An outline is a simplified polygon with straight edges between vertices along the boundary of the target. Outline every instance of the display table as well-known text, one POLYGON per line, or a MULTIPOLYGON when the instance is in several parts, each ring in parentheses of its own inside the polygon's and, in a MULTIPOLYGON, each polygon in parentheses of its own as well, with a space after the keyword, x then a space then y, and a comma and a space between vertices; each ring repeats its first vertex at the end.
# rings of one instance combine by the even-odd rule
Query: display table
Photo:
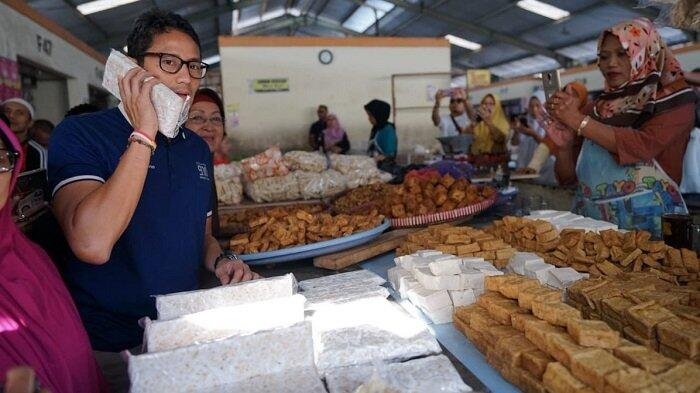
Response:
MULTIPOLYGON (((408 301, 402 301, 394 291, 390 289, 393 298, 413 315, 417 315, 429 324, 429 329, 444 348, 468 370, 471 375, 487 389, 493 392, 519 392, 520 390, 508 382, 491 366, 487 362, 484 355, 460 332, 455 328, 453 323, 434 325, 414 306, 408 301)), ((395 255, 393 251, 360 263, 361 268, 374 272, 387 280, 387 270, 395 265, 393 261, 395 255)), ((465 380, 475 390, 480 389, 475 381, 465 380)))

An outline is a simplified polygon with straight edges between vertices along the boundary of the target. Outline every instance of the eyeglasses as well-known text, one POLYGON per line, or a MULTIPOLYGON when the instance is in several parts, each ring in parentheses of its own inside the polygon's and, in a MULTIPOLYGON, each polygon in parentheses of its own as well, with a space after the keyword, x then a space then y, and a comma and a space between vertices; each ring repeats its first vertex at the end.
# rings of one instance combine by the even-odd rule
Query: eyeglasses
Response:
POLYGON ((199 61, 186 61, 175 55, 166 53, 152 52, 144 52, 141 56, 158 56, 160 68, 167 73, 174 74, 178 73, 184 64, 187 64, 187 68, 190 76, 196 79, 203 79, 209 64, 199 61))
POLYGON ((223 118, 219 116, 215 116, 208 118, 208 119, 200 115, 196 115, 189 117, 189 119, 188 119, 192 124, 200 126, 203 125, 208 121, 213 125, 215 126, 219 126, 223 125, 223 118))
POLYGON ((0 149, 0 173, 4 173, 9 172, 13 170, 17 161, 19 154, 16 152, 5 149, 0 149))

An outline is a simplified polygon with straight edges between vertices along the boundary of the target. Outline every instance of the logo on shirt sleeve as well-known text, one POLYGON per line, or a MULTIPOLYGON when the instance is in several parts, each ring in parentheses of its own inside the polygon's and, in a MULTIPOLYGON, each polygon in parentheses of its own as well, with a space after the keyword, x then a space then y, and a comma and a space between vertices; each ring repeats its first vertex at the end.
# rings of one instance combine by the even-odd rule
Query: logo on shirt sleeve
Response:
POLYGON ((210 177, 209 176, 206 164, 197 161, 196 165, 199 176, 199 178, 203 180, 210 181, 210 177))

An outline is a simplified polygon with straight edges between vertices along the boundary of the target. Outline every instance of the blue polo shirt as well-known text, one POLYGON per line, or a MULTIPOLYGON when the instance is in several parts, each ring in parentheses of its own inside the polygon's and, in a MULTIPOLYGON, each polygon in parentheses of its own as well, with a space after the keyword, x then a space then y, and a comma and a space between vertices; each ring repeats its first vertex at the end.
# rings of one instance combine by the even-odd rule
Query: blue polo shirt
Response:
MULTIPOLYGON (((142 341, 143 332, 137 321, 144 316, 156 317, 154 295, 197 289, 198 268, 203 260, 206 218, 211 214, 212 166, 210 153, 206 144, 200 137, 183 127, 175 138, 169 139, 158 133, 156 140, 158 147, 151 159, 148 172, 140 199, 129 225, 113 247, 109 261, 102 265, 87 264, 71 254, 66 273, 66 279, 94 349, 105 351, 119 351, 139 345, 142 341)), ((117 107, 100 112, 67 118, 56 127, 52 136, 48 166, 49 186, 53 195, 64 186, 76 181, 93 180, 104 182, 112 176, 127 146, 127 140, 133 129, 117 107)))

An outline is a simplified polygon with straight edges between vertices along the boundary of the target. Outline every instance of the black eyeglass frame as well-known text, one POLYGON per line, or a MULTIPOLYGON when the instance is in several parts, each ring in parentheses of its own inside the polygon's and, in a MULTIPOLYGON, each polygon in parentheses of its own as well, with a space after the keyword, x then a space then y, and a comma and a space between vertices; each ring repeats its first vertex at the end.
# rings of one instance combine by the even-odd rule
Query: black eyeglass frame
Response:
POLYGON ((186 64, 189 75, 193 78, 198 79, 203 79, 206 75, 209 65, 201 61, 197 61, 193 60, 189 61, 186 61, 178 56, 170 53, 158 52, 143 52, 140 57, 151 56, 159 56, 159 65, 161 69, 165 72, 172 74, 176 74, 181 70, 182 66, 186 64), (167 56, 171 56, 179 60, 180 64, 176 71, 172 71, 166 70, 163 66, 163 56, 167 56), (202 76, 196 76, 191 73, 193 72, 190 68, 190 64, 196 64, 202 67, 202 76))

